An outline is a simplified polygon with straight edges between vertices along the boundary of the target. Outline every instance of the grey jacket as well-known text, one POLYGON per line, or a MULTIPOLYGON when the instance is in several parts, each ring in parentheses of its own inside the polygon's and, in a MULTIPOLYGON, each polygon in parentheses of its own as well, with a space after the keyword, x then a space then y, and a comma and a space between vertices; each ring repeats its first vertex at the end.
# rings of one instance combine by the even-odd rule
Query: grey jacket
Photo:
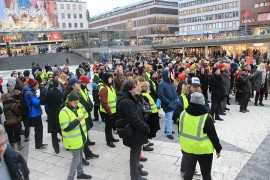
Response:
POLYGON ((259 91, 260 91, 262 83, 262 72, 258 70, 256 70, 253 77, 253 89, 258 92, 259 91))

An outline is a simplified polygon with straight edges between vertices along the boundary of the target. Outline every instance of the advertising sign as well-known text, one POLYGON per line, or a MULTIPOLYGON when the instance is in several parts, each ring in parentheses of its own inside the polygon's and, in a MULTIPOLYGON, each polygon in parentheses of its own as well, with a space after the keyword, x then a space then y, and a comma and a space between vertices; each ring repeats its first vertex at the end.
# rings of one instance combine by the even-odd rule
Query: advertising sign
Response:
POLYGON ((50 40, 61 40, 61 36, 60 33, 50 33, 50 40))
POLYGON ((270 13, 265 13, 261 14, 258 14, 258 21, 265 21, 270 20, 270 13))
POLYGON ((0 0, 0 31, 3 32, 3 31, 8 32, 15 30, 16 31, 32 31, 49 30, 52 28, 58 28, 59 24, 57 14, 57 2, 45 0, 46 1, 36 0, 0 0))

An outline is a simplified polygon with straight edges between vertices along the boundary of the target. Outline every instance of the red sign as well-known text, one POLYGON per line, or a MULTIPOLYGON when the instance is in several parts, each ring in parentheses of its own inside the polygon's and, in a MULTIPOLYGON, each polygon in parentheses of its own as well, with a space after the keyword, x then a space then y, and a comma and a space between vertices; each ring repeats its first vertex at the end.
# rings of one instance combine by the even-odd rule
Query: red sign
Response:
POLYGON ((258 14, 258 21, 265 21, 270 20, 270 13, 266 13, 262 14, 258 14))
POLYGON ((246 12, 242 14, 244 15, 241 15, 245 18, 248 18, 250 15, 250 13, 246 11, 246 12))
POLYGON ((60 33, 50 33, 50 40, 61 40, 61 36, 60 33))

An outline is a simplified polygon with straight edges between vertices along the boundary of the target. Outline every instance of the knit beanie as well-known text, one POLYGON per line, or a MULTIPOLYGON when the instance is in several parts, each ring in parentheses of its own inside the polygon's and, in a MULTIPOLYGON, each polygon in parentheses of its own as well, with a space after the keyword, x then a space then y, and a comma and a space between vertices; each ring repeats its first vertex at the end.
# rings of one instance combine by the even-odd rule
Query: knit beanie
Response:
POLYGON ((38 86, 38 84, 37 80, 33 79, 29 79, 28 83, 31 88, 34 88, 37 84, 38 86))
POLYGON ((74 89, 73 92, 72 90, 68 96, 68 101, 70 102, 74 101, 78 101, 80 98, 78 94, 74 89))
POLYGON ((25 70, 23 73, 24 77, 29 77, 30 75, 30 71, 29 70, 25 70))

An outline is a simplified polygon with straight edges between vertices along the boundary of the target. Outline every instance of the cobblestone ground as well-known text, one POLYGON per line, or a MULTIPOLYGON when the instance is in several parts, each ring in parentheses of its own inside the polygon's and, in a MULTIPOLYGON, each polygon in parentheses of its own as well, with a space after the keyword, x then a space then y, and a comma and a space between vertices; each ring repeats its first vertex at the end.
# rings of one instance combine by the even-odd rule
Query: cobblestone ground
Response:
MULTIPOLYGON (((269 132, 270 126, 270 103, 268 99, 264 101, 265 106, 253 106, 254 99, 251 99, 248 108, 251 112, 243 114, 239 112, 239 106, 234 103, 234 97, 231 97, 230 111, 227 111, 227 116, 222 116, 223 122, 217 121, 215 124, 223 148, 221 157, 218 159, 214 156, 212 171, 212 176, 214 180, 230 180, 234 179, 245 180, 263 180, 270 179, 270 136, 269 132)), ((99 159, 90 160, 90 166, 84 167, 85 173, 92 175, 94 179, 109 179, 126 180, 130 179, 129 172, 129 149, 122 144, 122 142, 116 143, 117 148, 110 148, 106 146, 104 127, 104 123, 100 122, 94 122, 94 127, 89 133, 91 140, 96 142, 96 146, 89 146, 94 153, 101 155, 99 159)), ((28 165, 31 171, 30 180, 42 179, 46 180, 53 179, 66 179, 71 161, 71 155, 68 151, 64 150, 62 143, 60 143, 60 154, 56 155, 52 147, 50 134, 47 133, 46 115, 43 113, 44 137, 44 143, 49 144, 48 150, 35 150, 34 145, 33 129, 32 128, 30 142, 25 144, 22 153, 28 161, 28 165)), ((145 171, 149 171, 148 180, 172 180, 181 179, 180 174, 180 165, 182 156, 178 138, 175 133, 175 140, 169 140, 164 133, 164 123, 165 119, 163 111, 159 110, 160 116, 161 129, 158 133, 156 138, 150 141, 154 143, 154 152, 143 152, 143 156, 147 157, 148 161, 143 163, 145 171)), ((10 71, 1 71, 0 76, 4 77, 5 83, 9 75, 10 71)), ((1 67, 7 65, 0 58, 1 67)), ((28 65, 23 67, 29 68, 32 61, 29 61, 28 65)), ((75 71, 75 65, 70 70, 75 71)), ((174 124, 174 128, 177 133, 177 128, 174 124)), ((199 176, 193 179, 201 179, 199 176)), ((36 59, 40 59, 37 55, 36 59)), ((45 55, 44 59, 48 59, 45 55)), ((59 56, 65 56, 64 54, 59 56)))

